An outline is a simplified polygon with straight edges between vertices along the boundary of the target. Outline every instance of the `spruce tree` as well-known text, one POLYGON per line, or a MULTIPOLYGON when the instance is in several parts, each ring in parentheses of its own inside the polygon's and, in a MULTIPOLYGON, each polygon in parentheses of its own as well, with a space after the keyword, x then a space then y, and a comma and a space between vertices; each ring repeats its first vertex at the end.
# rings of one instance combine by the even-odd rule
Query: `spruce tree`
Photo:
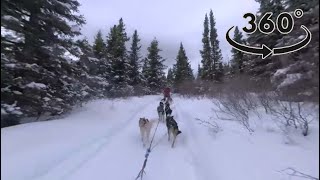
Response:
POLYGON ((199 63, 198 65, 198 70, 197 75, 197 79, 200 79, 201 77, 201 68, 199 63))
POLYGON ((115 56, 116 52, 117 40, 117 25, 113 25, 115 26, 111 27, 109 32, 107 36, 106 43, 106 52, 110 55, 115 56))
POLYGON ((144 58, 143 62, 142 71, 141 73, 145 80, 146 79, 148 78, 149 70, 149 63, 148 58, 144 58))
POLYGON ((13 105, 20 107, 20 111, 26 116, 37 116, 43 113, 48 113, 52 115, 60 114, 69 110, 79 101, 77 94, 82 85, 79 81, 80 68, 64 54, 71 53, 72 55, 79 56, 78 46, 73 39, 75 36, 80 35, 80 27, 85 22, 82 16, 77 13, 80 4, 75 0, 66 0, 62 3, 58 1, 50 1, 46 0, 40 1, 15 1, 5 0, 1 2, 1 25, 3 29, 13 32, 6 35, 1 34, 1 47, 5 54, 1 54, 2 72, 12 80, 3 79, 2 86, 8 89, 0 94, 2 98, 1 107, 9 107, 6 105, 13 105))
POLYGON ((182 43, 180 43, 180 46, 176 60, 176 64, 175 79, 174 78, 175 85, 178 85, 186 81, 190 81, 194 79, 193 73, 190 65, 188 61, 188 56, 187 58, 186 53, 182 43))
MULTIPOLYGON (((281 63, 278 56, 271 56, 267 58, 263 59, 259 56, 255 55, 248 55, 246 59, 247 68, 246 69, 247 73, 253 76, 256 80, 263 78, 269 78, 275 69, 280 66, 281 63)), ((279 42, 278 40, 284 36, 276 30, 268 35, 266 35, 257 31, 249 35, 248 34, 247 43, 250 45, 261 46, 263 44, 267 46, 271 49, 277 46, 279 42)), ((271 19, 275 22, 276 17, 284 10, 284 4, 279 0, 270 1, 266 0, 255 0, 260 3, 258 14, 256 16, 256 22, 259 22, 263 15, 267 12, 273 13, 271 19)))
POLYGON ((160 56, 159 52, 161 51, 158 46, 159 42, 155 39, 154 39, 148 48, 147 63, 146 79, 151 92, 154 93, 158 92, 162 89, 165 84, 164 79, 165 81, 165 74, 164 72, 165 66, 163 63, 165 60, 160 56))
POLYGON ((174 76, 173 72, 171 68, 168 69, 167 80, 167 86, 172 87, 174 83, 174 76))
POLYGON ((82 54, 77 62, 77 64, 81 70, 80 79, 79 77, 80 82, 84 84, 84 86, 77 86, 80 88, 79 91, 78 95, 80 95, 81 100, 81 104, 93 98, 102 98, 107 97, 108 94, 109 84, 103 73, 97 73, 97 69, 102 65, 100 60, 96 58, 95 57, 93 48, 89 43, 87 39, 77 40, 78 45, 81 50, 82 54))
POLYGON ((129 95, 132 93, 133 89, 130 87, 128 85, 130 81, 128 72, 129 68, 129 65, 127 52, 125 44, 129 39, 125 31, 125 25, 122 18, 120 18, 118 25, 113 26, 110 30, 107 41, 107 52, 108 58, 110 62, 110 80, 112 88, 110 92, 113 96, 120 96, 129 95))
POLYGON ((214 18, 212 10, 210 10, 209 21, 210 19, 210 38, 211 50, 212 64, 211 73, 212 73, 214 77, 213 77, 215 81, 221 81, 222 75, 223 73, 219 67, 222 60, 222 56, 220 47, 219 46, 219 42, 217 33, 217 29, 215 27, 216 23, 214 18))
MULTIPOLYGON (((263 82, 266 80, 271 82, 273 87, 274 87, 280 92, 291 98, 306 98, 309 100, 317 98, 319 93, 319 83, 318 78, 314 78, 309 74, 319 74, 319 61, 317 60, 319 56, 319 50, 318 46, 319 38, 318 36, 313 36, 311 41, 307 46, 300 50, 295 52, 278 56, 271 56, 263 60, 261 56, 253 55, 244 55, 246 60, 243 65, 245 73, 249 74, 251 79, 258 81, 263 80, 263 82), (295 76, 299 73, 299 77, 292 83, 286 83, 289 77, 295 76)), ((272 33, 266 35, 257 31, 249 35, 246 41, 248 45, 258 47, 264 44, 270 48, 290 46, 299 42, 302 34, 300 25, 305 25, 308 29, 313 29, 312 35, 318 34, 319 30, 318 28, 314 29, 313 28, 319 26, 319 1, 315 0, 310 1, 298 0, 276 0, 272 1, 266 0, 255 0, 261 5, 256 16, 257 18, 257 23, 266 12, 273 12, 272 18, 273 22, 280 12, 292 12, 297 8, 301 9, 305 12, 301 18, 295 18, 294 21, 295 25, 289 34, 283 35, 276 30, 272 33)))
POLYGON ((204 23, 204 29, 202 41, 203 45, 202 49, 200 52, 202 58, 201 62, 202 64, 202 68, 201 79, 204 80, 211 80, 213 79, 212 64, 212 59, 209 35, 209 21, 206 13, 204 23))
POLYGON ((140 75, 139 71, 140 67, 140 53, 141 45, 139 44, 140 40, 138 34, 136 29, 132 37, 132 42, 129 54, 129 70, 128 72, 130 80, 129 84, 133 86, 138 85, 140 82, 140 75))
POLYGON ((94 43, 93 45, 93 49, 95 57, 100 59, 105 56, 106 45, 103 39, 101 30, 100 29, 95 37, 94 43))
POLYGON ((319 1, 317 0, 285 0, 285 4, 289 7, 285 10, 290 11, 294 11, 296 9, 300 9, 304 11, 302 12, 306 12, 308 11, 312 8, 319 4, 319 1))
MULTIPOLYGON (((243 52, 238 50, 234 48, 233 47, 231 51, 232 55, 231 63, 232 69, 232 73, 243 73, 243 68, 244 54, 243 52)), ((233 40, 241 44, 244 44, 244 41, 242 33, 239 30, 237 26, 235 28, 233 40)))

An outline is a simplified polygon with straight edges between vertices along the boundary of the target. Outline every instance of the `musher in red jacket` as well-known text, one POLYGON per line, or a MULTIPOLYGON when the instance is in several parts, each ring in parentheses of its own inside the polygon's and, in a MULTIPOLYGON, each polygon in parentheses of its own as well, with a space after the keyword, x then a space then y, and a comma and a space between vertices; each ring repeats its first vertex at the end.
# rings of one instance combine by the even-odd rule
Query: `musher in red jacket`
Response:
POLYGON ((167 98, 170 102, 172 100, 170 95, 171 89, 168 87, 167 87, 163 89, 163 93, 165 100, 167 98))

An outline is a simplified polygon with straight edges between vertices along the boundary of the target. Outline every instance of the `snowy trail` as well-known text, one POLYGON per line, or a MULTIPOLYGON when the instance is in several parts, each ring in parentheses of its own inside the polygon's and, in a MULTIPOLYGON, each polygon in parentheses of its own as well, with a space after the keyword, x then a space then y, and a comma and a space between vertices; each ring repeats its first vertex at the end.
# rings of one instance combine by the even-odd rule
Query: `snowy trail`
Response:
POLYGON ((77 171, 88 162, 93 158, 98 155, 103 149, 107 147, 110 142, 120 134, 125 134, 124 130, 125 131, 128 126, 134 123, 136 124, 135 120, 139 118, 144 110, 150 107, 150 106, 154 106, 156 100, 154 99, 139 107, 138 107, 136 111, 132 113, 128 119, 120 123, 115 127, 112 128, 112 131, 102 137, 99 137, 91 142, 81 146, 77 148, 77 150, 67 155, 66 154, 67 158, 62 161, 60 161, 54 167, 49 169, 42 175, 38 176, 35 180, 50 180, 65 179, 77 171))
MULTIPOLYGON (((77 170, 61 179, 72 180, 76 180, 80 177, 84 179, 94 178, 95 179, 105 179, 112 176, 114 179, 121 180, 134 179, 140 170, 144 160, 145 148, 143 148, 141 143, 137 123, 139 117, 157 118, 156 109, 159 101, 156 101, 139 113, 134 119, 136 119, 128 124, 118 135, 113 137, 110 141, 99 154, 92 158, 81 167, 76 169, 77 170)), ((150 154, 146 168, 146 175, 144 176, 144 180, 164 180, 162 179, 171 180, 181 179, 190 180, 198 180, 199 176, 195 170, 190 153, 185 147, 186 143, 184 138, 177 140, 176 148, 172 149, 169 142, 167 140, 165 123, 160 123, 155 138, 154 143, 155 147, 150 154), (180 168, 185 171, 181 173, 180 168)))
POLYGON ((160 96, 150 96, 141 98, 132 98, 128 100, 118 100, 114 101, 104 100, 94 102, 89 106, 63 120, 59 120, 35 123, 25 124, 15 127, 1 129, 1 147, 3 147, 1 153, 1 163, 6 165, 1 167, 1 178, 11 180, 33 180, 52 179, 56 180, 73 171, 87 161, 98 152, 118 133, 119 133, 132 121, 136 122, 133 118, 139 114, 143 109, 160 100, 160 96), (19 137, 19 141, 11 141, 15 136, 19 137), (21 169, 19 173, 14 172, 16 168, 21 169), (119 110, 126 113, 118 112, 119 110), (123 109, 119 109, 119 105, 123 109), (130 101, 132 103, 126 104, 130 101))
MULTIPOLYGON (((83 108, 74 112, 69 116, 63 119, 44 122, 32 123, 1 129, 1 177, 5 180, 86 180, 90 179, 99 180, 134 180, 142 167, 146 150, 142 145, 138 124, 139 118, 158 119, 156 109, 161 97, 161 95, 129 98, 114 101, 108 100, 99 100, 89 103, 83 108)), ((232 179, 247 180, 267 180, 271 179, 280 180, 287 180, 287 176, 279 173, 278 171, 287 167, 294 167, 308 174, 318 176, 319 158, 318 138, 319 130, 317 124, 310 127, 312 133, 309 137, 294 136, 296 144, 288 145, 283 143, 281 132, 269 123, 267 118, 263 119, 266 126, 256 127, 255 135, 249 135, 247 131, 237 123, 222 121, 218 121, 222 131, 216 134, 212 134, 207 127, 198 124, 197 118, 207 121, 212 115, 212 99, 196 99, 174 96, 172 105, 173 115, 177 122, 182 133, 177 137, 175 147, 171 149, 171 142, 168 142, 166 124, 160 122, 153 144, 154 148, 149 156, 143 180, 228 180, 232 179)), ((300 180, 298 177, 290 180, 300 180)), ((155 125, 151 133, 155 131, 155 125)))

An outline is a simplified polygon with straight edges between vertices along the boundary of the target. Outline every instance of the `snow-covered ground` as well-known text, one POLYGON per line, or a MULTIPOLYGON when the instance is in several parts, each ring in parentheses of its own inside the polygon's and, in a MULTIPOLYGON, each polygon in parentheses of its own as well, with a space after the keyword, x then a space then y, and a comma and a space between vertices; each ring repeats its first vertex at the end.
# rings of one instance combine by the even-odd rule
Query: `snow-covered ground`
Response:
MULTIPOLYGON (((156 108, 161 98, 160 96, 145 96, 113 101, 109 100, 99 100, 89 103, 81 109, 76 110, 68 117, 51 121, 31 123, 1 129, 1 179, 6 180, 120 180, 134 180, 141 168, 144 160, 145 150, 141 143, 138 125, 139 117, 157 118, 156 108)), ((172 104, 173 114, 182 132, 177 139, 175 148, 171 148, 167 140, 165 124, 160 123, 154 141, 155 146, 148 159, 144 180, 293 180, 302 179, 298 177, 291 177, 280 171, 288 167, 292 167, 300 171, 319 178, 319 134, 318 121, 311 125, 310 134, 306 138, 298 134, 292 136, 294 143, 286 144, 282 133, 272 121, 267 118, 257 119, 254 126, 255 131, 252 135, 236 122, 215 120, 223 130, 217 133, 212 133, 209 128, 199 124, 195 119, 208 120, 213 114, 212 110, 213 105, 209 99, 186 99, 174 95, 174 103, 172 104)))

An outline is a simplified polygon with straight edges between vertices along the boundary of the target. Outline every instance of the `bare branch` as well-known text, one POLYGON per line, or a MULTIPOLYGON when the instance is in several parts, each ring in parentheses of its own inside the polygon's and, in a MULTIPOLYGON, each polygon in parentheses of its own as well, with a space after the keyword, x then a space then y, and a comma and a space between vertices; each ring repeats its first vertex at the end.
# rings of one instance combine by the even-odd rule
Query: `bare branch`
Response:
POLYGON ((284 173, 285 173, 290 176, 300 177, 302 178, 314 180, 319 180, 319 178, 314 177, 310 175, 308 175, 299 171, 298 171, 293 168, 290 167, 285 169, 279 172, 284 173))
POLYGON ((216 133, 222 130, 218 124, 214 121, 213 122, 210 117, 210 121, 211 119, 210 123, 209 121, 205 121, 198 118, 195 119, 200 122, 198 123, 202 125, 203 125, 211 129, 216 133))

